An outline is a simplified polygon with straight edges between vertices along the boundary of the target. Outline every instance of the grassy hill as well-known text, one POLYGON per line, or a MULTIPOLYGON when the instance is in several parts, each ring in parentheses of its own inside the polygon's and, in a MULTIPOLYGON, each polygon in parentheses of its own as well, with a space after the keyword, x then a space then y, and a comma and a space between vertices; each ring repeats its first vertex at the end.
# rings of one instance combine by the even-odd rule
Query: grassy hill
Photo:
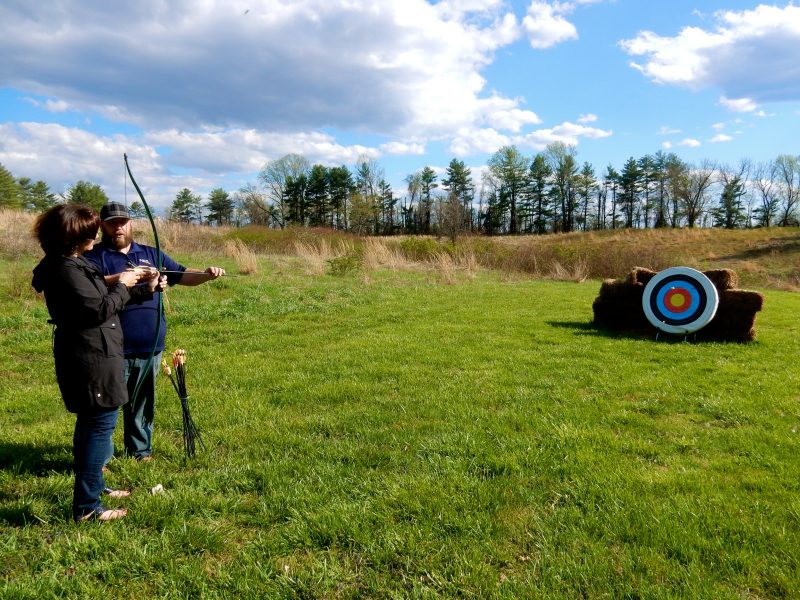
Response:
POLYGON ((110 484, 133 489, 128 519, 101 526, 71 524, 71 416, 64 411, 52 373, 51 334, 44 305, 27 284, 35 257, 20 233, 3 227, 0 267, 0 597, 405 598, 409 597, 590 598, 794 598, 800 589, 800 372, 798 368, 800 295, 783 290, 796 276, 797 231, 729 232, 625 232, 537 239, 469 240, 452 248, 432 240, 367 241, 306 231, 276 232, 164 227, 165 246, 192 267, 220 263, 234 273, 240 260, 249 274, 168 292, 169 349, 187 348, 187 388, 207 447, 194 461, 183 458, 180 405, 167 381, 159 381, 154 462, 142 464, 121 457, 111 464, 110 484), (660 244, 699 266, 731 266, 736 259, 754 263, 747 285, 765 293, 755 342, 747 344, 693 344, 610 335, 588 326, 600 281, 587 279, 581 263, 612 266, 617 277, 647 259, 646 249, 660 244), (246 238, 251 255, 232 240, 246 238), (148 493, 159 482, 164 494, 148 493))

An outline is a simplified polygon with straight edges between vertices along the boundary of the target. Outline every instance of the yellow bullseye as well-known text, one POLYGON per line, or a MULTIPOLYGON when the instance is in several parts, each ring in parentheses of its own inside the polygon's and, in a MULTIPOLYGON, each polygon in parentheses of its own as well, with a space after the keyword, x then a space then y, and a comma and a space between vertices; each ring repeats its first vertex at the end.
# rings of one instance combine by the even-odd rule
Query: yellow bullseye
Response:
POLYGON ((680 308, 685 305, 686 299, 683 295, 679 294, 674 294, 669 300, 670 305, 674 308, 680 308))

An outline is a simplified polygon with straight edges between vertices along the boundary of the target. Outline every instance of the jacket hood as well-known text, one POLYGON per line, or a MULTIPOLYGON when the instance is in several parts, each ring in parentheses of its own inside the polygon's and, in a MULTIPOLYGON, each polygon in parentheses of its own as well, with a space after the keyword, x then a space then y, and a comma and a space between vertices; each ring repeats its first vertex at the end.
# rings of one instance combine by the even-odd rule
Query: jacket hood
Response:
POLYGON ((50 280, 58 263, 58 258, 47 256, 46 255, 33 270, 33 276, 31 284, 38 293, 42 292, 48 280, 50 280))

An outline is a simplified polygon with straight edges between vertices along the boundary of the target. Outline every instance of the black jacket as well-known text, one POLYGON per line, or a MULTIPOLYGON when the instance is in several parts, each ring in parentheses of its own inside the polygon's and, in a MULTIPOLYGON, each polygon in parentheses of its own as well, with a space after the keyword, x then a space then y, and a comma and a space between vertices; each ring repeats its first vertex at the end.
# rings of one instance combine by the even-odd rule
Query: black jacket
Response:
POLYGON ((39 292, 44 292, 46 304, 55 327, 53 346, 56 375, 63 400, 68 410, 75 413, 89 411, 98 407, 111 408, 125 404, 129 400, 124 375, 123 352, 123 335, 117 315, 131 298, 131 293, 138 295, 151 295, 146 288, 134 288, 130 290, 120 282, 109 289, 99 271, 82 257, 46 256, 33 271, 32 285, 39 292))

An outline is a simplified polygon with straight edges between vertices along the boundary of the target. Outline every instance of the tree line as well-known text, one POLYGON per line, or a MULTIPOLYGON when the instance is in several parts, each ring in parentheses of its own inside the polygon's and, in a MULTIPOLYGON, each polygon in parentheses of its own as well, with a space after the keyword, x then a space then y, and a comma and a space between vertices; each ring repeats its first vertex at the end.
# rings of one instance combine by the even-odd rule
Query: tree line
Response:
MULTIPOLYGON (((513 146, 502 147, 490 157, 478 185, 464 162, 454 158, 441 174, 429 166, 407 176, 399 193, 387 182, 381 165, 372 158, 360 158, 354 168, 313 164, 300 154, 290 154, 266 163, 257 175, 257 181, 231 193, 219 188, 209 191, 206 200, 186 187, 179 191, 164 216, 177 222, 240 225, 255 224, 278 228, 290 226, 321 227, 372 235, 411 234, 446 235, 454 239, 459 233, 508 234, 537 234, 624 228, 701 227, 739 228, 798 225, 798 205, 800 201, 800 156, 784 155, 758 164, 743 158, 734 166, 704 160, 698 164, 688 164, 675 154, 661 151, 638 158, 630 157, 619 171, 609 164, 600 175, 589 162, 578 163, 576 148, 556 141, 529 158, 513 146)), ((62 194, 52 194, 45 182, 15 177, 0 164, 0 206, 39 211, 59 201, 79 202, 98 208, 109 200, 100 186, 81 180, 62 194)), ((144 216, 144 207, 136 200, 129 207, 134 218, 144 216)))

